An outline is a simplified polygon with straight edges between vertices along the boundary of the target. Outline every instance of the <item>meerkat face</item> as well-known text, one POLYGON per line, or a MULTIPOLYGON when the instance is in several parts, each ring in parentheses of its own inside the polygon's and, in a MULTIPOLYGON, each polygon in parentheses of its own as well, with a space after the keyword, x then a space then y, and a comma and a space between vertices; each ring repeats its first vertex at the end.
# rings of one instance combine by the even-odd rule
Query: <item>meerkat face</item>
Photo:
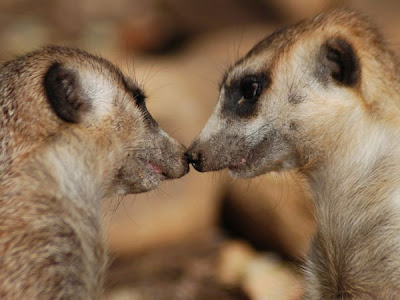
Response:
POLYGON ((228 168, 231 175, 238 177, 251 177, 272 171, 301 167, 309 162, 306 147, 315 147, 319 140, 334 144, 330 140, 334 133, 322 138, 322 132, 331 132, 340 125, 333 115, 340 119, 340 115, 361 105, 360 101, 353 100, 358 98, 357 91, 360 85, 361 72, 359 60, 351 43, 338 32, 326 32, 313 29, 315 36, 306 29, 315 25, 304 22, 274 33, 259 43, 243 58, 227 71, 221 83, 219 100, 213 113, 204 128, 188 150, 187 155, 196 169, 201 172, 228 168), (325 126, 327 130, 318 130, 325 126))
POLYGON ((53 128, 42 138, 42 142, 49 150, 49 156, 60 173, 69 168, 76 168, 69 173, 80 174, 89 174, 82 169, 90 169, 104 180, 104 185, 111 186, 113 191, 121 194, 145 192, 158 186, 162 180, 181 177, 188 172, 188 164, 184 155, 185 148, 162 130, 147 110, 143 91, 135 82, 125 76, 113 65, 105 60, 78 50, 56 47, 50 47, 21 59, 26 66, 31 61, 37 65, 27 77, 37 79, 35 90, 44 92, 44 97, 36 104, 40 117, 30 116, 26 118, 36 118, 34 129, 42 126, 45 121, 45 128, 53 128), (60 144, 71 151, 62 156, 58 150, 60 144), (75 142, 71 142, 71 136, 76 136, 75 142))

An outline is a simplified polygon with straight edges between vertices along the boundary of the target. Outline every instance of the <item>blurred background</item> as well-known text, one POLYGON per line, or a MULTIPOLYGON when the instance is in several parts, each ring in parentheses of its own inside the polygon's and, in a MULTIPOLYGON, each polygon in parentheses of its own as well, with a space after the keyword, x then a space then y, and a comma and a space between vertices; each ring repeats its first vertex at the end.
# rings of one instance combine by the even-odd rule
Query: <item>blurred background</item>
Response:
MULTIPOLYGON (((103 299, 163 300, 298 299, 301 295, 301 278, 298 266, 306 255, 314 229, 313 210, 306 184, 295 172, 262 176, 252 180, 232 180, 224 173, 202 174, 192 171, 180 180, 166 183, 154 192, 110 200, 104 203, 104 220, 112 259, 106 282, 103 299)), ((200 1, 176 0, 0 0, 0 60, 4 60, 48 44, 68 45, 81 48, 109 59, 144 86, 148 99, 148 108, 155 118, 166 131, 187 146, 202 128, 212 111, 218 96, 217 85, 225 69, 261 39, 282 25, 293 23, 332 7, 343 6, 357 9, 369 15, 382 29, 393 50, 400 53, 400 2, 396 0, 306 0, 204 0, 200 1)))

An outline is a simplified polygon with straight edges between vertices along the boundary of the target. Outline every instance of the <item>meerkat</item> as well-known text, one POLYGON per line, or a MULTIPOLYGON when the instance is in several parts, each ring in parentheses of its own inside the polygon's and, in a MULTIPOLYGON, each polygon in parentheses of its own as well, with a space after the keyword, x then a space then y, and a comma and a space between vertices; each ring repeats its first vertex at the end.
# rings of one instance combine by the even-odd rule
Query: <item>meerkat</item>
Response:
POLYGON ((103 277, 107 264, 107 252, 101 224, 100 204, 103 199, 116 195, 144 192, 155 188, 165 179, 179 178, 188 172, 188 164, 184 156, 185 148, 161 130, 146 108, 144 92, 136 82, 126 76, 116 67, 107 60, 76 49, 50 46, 5 63, 0 67, 0 299, 98 299, 101 293, 103 277))
POLYGON ((203 129, 189 148, 186 154, 197 171, 203 172, 227 168, 232 176, 247 178, 274 171, 297 169, 309 182, 316 213, 317 231, 305 264, 305 286, 304 299, 318 300, 337 299, 400 299, 400 75, 398 61, 376 28, 366 17, 354 12, 343 10, 334 10, 277 31, 261 41, 227 71, 220 85, 220 96, 214 111, 203 129))

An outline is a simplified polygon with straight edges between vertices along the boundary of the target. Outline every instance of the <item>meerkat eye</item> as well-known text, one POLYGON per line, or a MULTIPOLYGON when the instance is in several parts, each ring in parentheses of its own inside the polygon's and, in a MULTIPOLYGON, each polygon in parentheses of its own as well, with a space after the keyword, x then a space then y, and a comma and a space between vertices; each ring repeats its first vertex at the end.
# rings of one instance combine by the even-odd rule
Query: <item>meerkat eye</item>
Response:
POLYGON ((143 105, 145 103, 146 97, 143 92, 139 89, 135 89, 132 94, 133 94, 133 96, 135 103, 139 106, 143 105))
POLYGON ((271 84, 270 75, 266 72, 244 76, 235 80, 231 80, 230 84, 224 83, 222 88, 224 93, 225 98, 222 109, 225 114, 233 114, 234 116, 245 117, 251 116, 257 111, 258 101, 263 90, 267 89, 271 84))
POLYGON ((128 94, 130 95, 137 106, 143 106, 145 103, 146 97, 144 93, 139 87, 135 86, 129 78, 126 78, 122 76, 122 84, 128 94))
POLYGON ((261 83, 256 77, 252 76, 246 76, 241 80, 240 85, 240 92, 243 99, 247 101, 256 100, 260 94, 261 92, 262 86, 261 88, 261 83))

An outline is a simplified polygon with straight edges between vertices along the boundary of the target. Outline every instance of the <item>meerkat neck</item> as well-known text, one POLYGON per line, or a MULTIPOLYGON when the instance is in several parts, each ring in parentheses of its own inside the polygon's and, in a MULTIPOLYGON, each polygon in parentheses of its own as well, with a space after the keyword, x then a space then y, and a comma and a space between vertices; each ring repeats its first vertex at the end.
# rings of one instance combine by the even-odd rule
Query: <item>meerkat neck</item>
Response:
MULTIPOLYGON (((381 168, 392 168, 395 173, 400 155, 397 142, 400 137, 397 127, 400 122, 400 118, 390 111, 382 115, 376 116, 358 105, 350 105, 349 107, 339 107, 335 108, 336 117, 330 117, 329 108, 318 117, 307 117, 307 129, 298 131, 302 134, 297 138, 298 142, 304 144, 304 148, 300 152, 300 161, 304 162, 305 167, 300 169, 309 180, 314 190, 319 191, 325 185, 330 186, 337 185, 342 186, 340 190, 347 189, 352 190, 354 186, 363 183, 362 179, 376 173, 381 168)), ((378 179, 389 176, 393 175, 382 173, 378 179)))
MULTIPOLYGON (((362 291, 371 291, 377 295, 383 291, 398 295, 399 290, 394 290, 388 281, 385 289, 373 278, 385 278, 385 274, 393 274, 397 272, 397 264, 391 263, 398 259, 400 220, 399 206, 400 202, 400 187, 397 182, 400 175, 400 168, 399 164, 400 152, 396 144, 400 137, 396 131, 388 127, 383 129, 370 126, 361 131, 360 135, 354 136, 345 141, 336 141, 340 143, 347 142, 346 147, 342 147, 342 151, 333 152, 314 170, 307 175, 311 186, 311 190, 316 211, 317 230, 313 240, 313 244, 306 267, 307 290, 314 291, 316 286, 320 286, 320 291, 330 291, 332 286, 342 292, 346 291, 350 294, 358 295, 362 291), (332 273, 341 275, 336 277, 332 273)), ((390 299, 378 296, 373 299, 390 299)), ((348 133, 353 130, 349 128, 348 133)))
MULTIPOLYGON (((84 137, 70 134, 71 138, 64 137, 55 143, 51 143, 43 149, 22 162, 14 172, 12 177, 0 184, 0 201, 2 205, 2 222, 7 225, 12 240, 24 233, 32 236, 31 251, 42 252, 44 243, 52 257, 70 257, 53 265, 46 255, 43 260, 37 260, 35 256, 27 256, 19 262, 22 268, 28 270, 37 268, 49 270, 30 287, 21 291, 31 299, 41 298, 44 290, 54 274, 66 278, 57 293, 64 294, 73 293, 72 299, 96 299, 100 297, 104 271, 107 265, 107 248, 101 223, 100 201, 106 196, 105 188, 110 184, 103 179, 110 177, 111 164, 107 161, 107 153, 92 151, 90 143, 79 143, 70 139, 81 139, 84 137), (24 222, 17 222, 22 214, 24 222), (71 260, 78 265, 71 268, 71 260), (84 152, 82 147, 86 147, 84 152), (36 241, 41 238, 40 242, 36 241)), ((30 280, 31 273, 26 272, 14 283, 9 283, 10 287, 30 280)), ((20 252, 27 251, 24 247, 20 252)), ((18 250, 19 245, 13 245, 18 250)), ((5 255, 11 255, 7 251, 5 255)), ((13 257, 8 259, 12 261, 13 257)))
MULTIPOLYGON (((101 201, 107 197, 112 196, 111 187, 111 181, 104 178, 112 178, 111 172, 113 171, 112 160, 113 153, 107 152, 107 150, 100 152, 101 147, 97 147, 93 144, 93 151, 90 151, 90 143, 85 144, 80 142, 83 137, 78 134, 71 134, 69 138, 63 137, 63 142, 47 148, 35 155, 19 166, 13 179, 19 181, 23 180, 24 186, 19 188, 31 193, 39 190, 41 194, 46 193, 50 197, 57 197, 67 199, 79 206, 90 206, 99 207, 101 201)), ((98 142, 107 145, 103 140, 98 142)), ((14 186, 11 182, 8 186, 14 186)))
MULTIPOLYGON (((360 123, 344 129, 338 140, 334 141, 336 145, 327 145, 335 149, 326 152, 322 160, 319 161, 315 169, 308 175, 312 190, 316 192, 316 201, 327 201, 317 196, 324 192, 328 193, 329 197, 344 197, 347 193, 349 198, 353 199, 341 200, 351 202, 358 198, 355 193, 362 190, 364 192, 371 191, 372 198, 386 198, 388 191, 378 190, 376 186, 381 182, 385 182, 385 187, 387 188, 392 185, 387 180, 393 177, 394 173, 399 173, 400 167, 397 162, 400 157, 400 152, 397 148, 397 142, 400 136, 395 130, 383 124, 367 124, 360 123), (363 131, 358 129, 359 126, 363 127, 363 131), (385 193, 380 195, 378 192, 385 193), (332 191, 333 195, 329 195, 332 191)), ((393 182, 393 188, 398 188, 394 180, 393 182)))

